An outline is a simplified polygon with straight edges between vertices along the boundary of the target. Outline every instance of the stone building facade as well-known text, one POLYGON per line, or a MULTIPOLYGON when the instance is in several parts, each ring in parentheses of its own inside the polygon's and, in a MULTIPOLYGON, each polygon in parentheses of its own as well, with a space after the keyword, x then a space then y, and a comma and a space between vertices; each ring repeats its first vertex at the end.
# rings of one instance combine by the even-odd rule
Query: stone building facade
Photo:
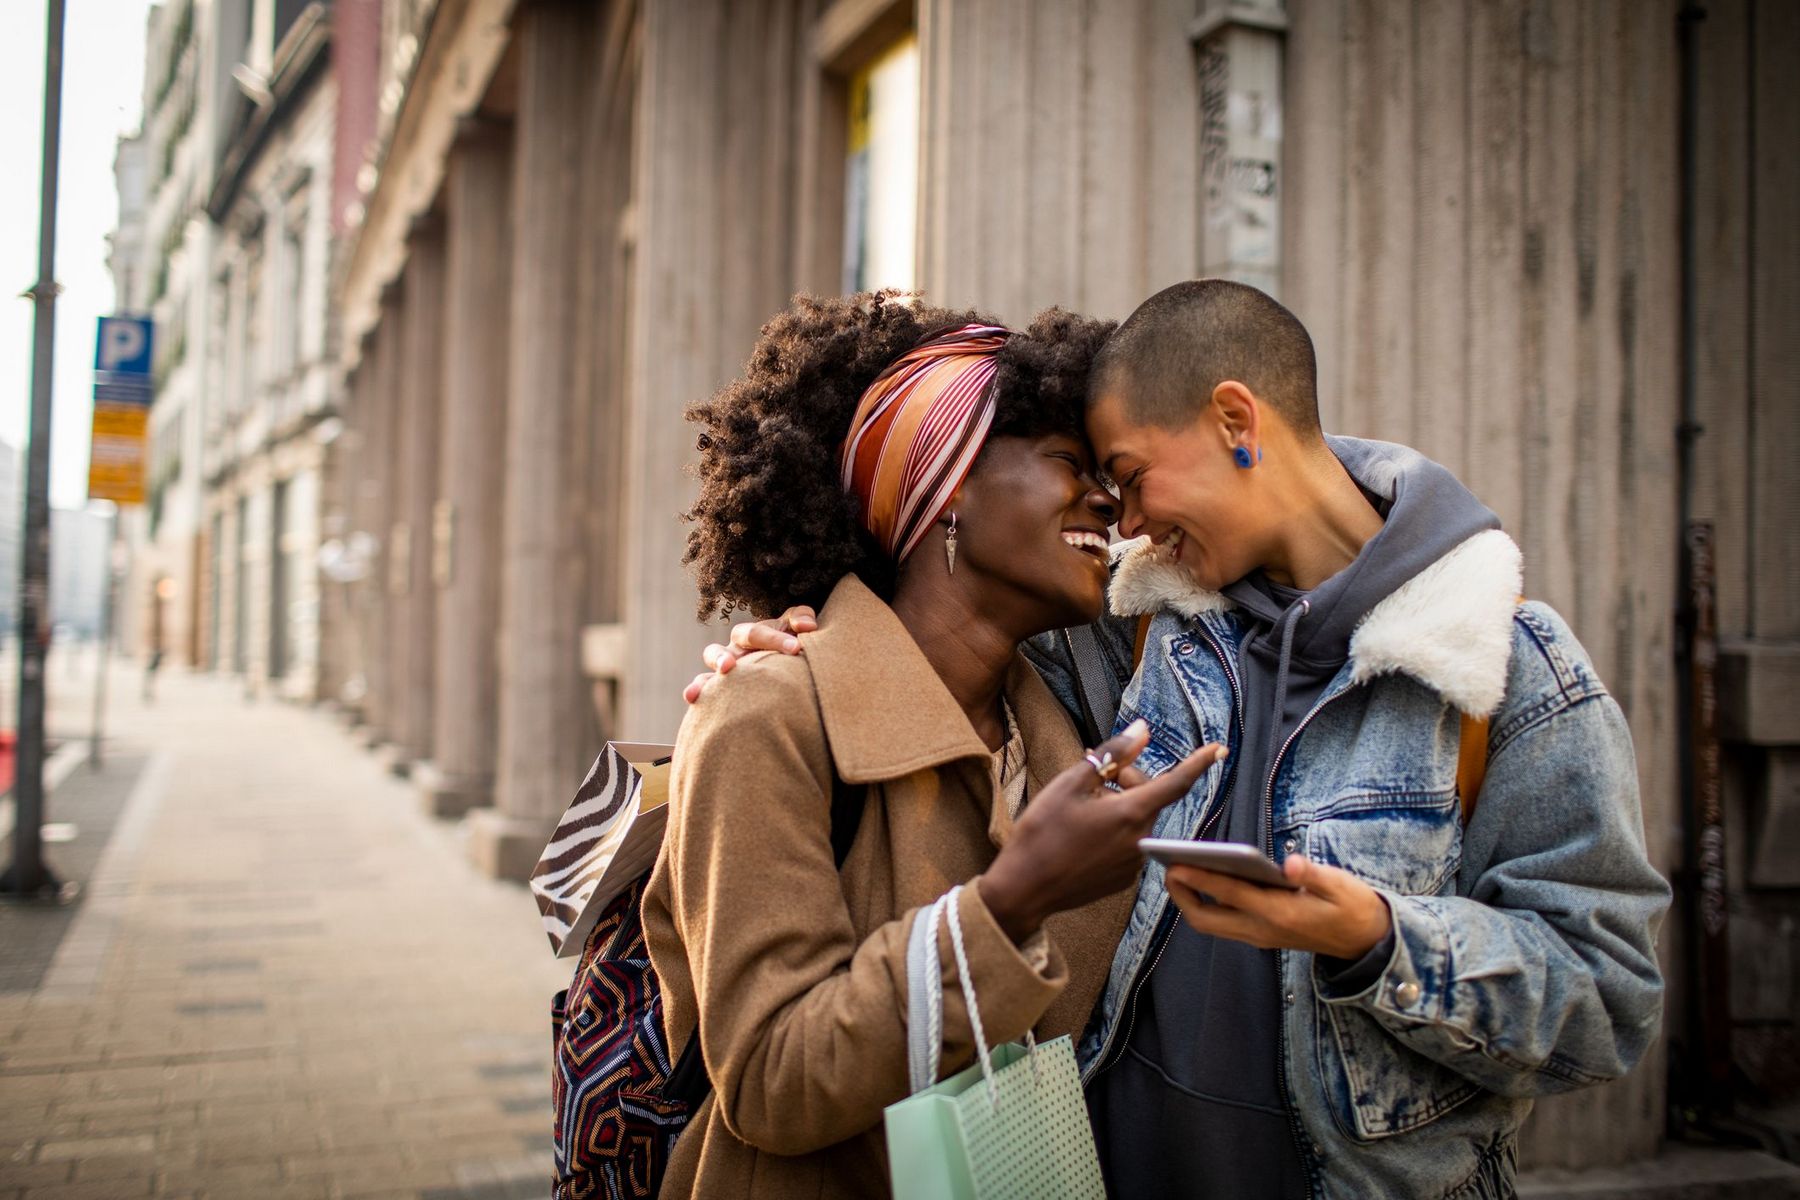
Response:
POLYGON ((330 64, 330 23, 321 5, 302 9, 285 28, 273 25, 252 35, 240 67, 265 90, 234 97, 224 148, 205 209, 215 229, 206 392, 216 401, 207 407, 202 443, 207 559, 205 624, 210 666, 241 676, 248 688, 310 701, 318 697, 320 496, 335 404, 332 386, 328 293, 336 107, 330 64))
MULTIPOLYGON (((1633 723, 1652 855, 1693 896, 1689 697, 1682 687, 1683 520, 1715 521, 1728 857, 1725 900, 1743 940, 1733 958, 1727 1053, 1773 1097, 1795 1094, 1799 708, 1800 544, 1790 464, 1800 439, 1794 187, 1770 140, 1800 128, 1795 9, 1753 0, 1682 4, 1290 0, 413 0, 384 6, 376 146, 335 285, 346 431, 325 514, 366 550, 367 570, 341 584, 348 620, 324 670, 354 685, 361 719, 439 814, 471 813, 472 852, 494 874, 523 873, 602 738, 671 739, 704 640, 681 562, 693 438, 681 410, 738 371, 762 321, 799 291, 894 283, 1021 322, 1052 303, 1117 318, 1159 286, 1200 274, 1230 274, 1275 290, 1315 333, 1328 428, 1412 442, 1463 474, 1526 547, 1528 590, 1568 614, 1633 723)), ((1527 1147, 1530 1162, 1584 1167, 1647 1157, 1663 1140, 1668 1076, 1661 1052, 1628 1080, 1575 1100, 1542 1104, 1527 1147)), ((1665 940, 1674 1042, 1694 1046, 1691 924, 1678 913, 1665 940)))
POLYGON ((337 698, 320 667, 331 621, 331 584, 319 567, 335 543, 322 508, 338 430, 338 326, 330 306, 332 272, 374 122, 373 94, 379 0, 341 0, 334 4, 262 0, 167 0, 149 16, 143 129, 120 145, 121 221, 114 239, 113 268, 122 306, 154 316, 157 336, 147 503, 123 521, 132 561, 121 598, 120 625, 124 643, 145 655, 160 651, 168 662, 241 677, 248 692, 308 701, 337 698))
POLYGON ((124 514, 121 527, 129 549, 129 566, 118 595, 118 627, 125 644, 146 653, 161 649, 167 661, 199 668, 206 660, 202 612, 203 565, 200 430, 204 405, 202 370, 210 333, 205 318, 210 302, 212 230, 202 211, 216 145, 215 113, 222 89, 231 85, 228 63, 222 59, 218 7, 205 0, 170 0, 149 10, 142 129, 121 144, 118 166, 122 216, 111 263, 121 310, 146 313, 156 322, 146 504, 124 514))

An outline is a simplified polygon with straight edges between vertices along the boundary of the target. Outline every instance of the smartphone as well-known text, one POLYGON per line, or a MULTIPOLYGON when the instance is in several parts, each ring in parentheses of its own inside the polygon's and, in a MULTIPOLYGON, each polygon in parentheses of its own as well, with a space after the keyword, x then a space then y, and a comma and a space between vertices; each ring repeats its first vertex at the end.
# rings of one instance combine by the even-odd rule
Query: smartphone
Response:
POLYGON ((1139 849, 1146 856, 1168 865, 1191 865, 1260 885, 1292 890, 1300 890, 1285 877, 1280 867, 1254 846, 1229 842, 1145 838, 1138 842, 1139 849))

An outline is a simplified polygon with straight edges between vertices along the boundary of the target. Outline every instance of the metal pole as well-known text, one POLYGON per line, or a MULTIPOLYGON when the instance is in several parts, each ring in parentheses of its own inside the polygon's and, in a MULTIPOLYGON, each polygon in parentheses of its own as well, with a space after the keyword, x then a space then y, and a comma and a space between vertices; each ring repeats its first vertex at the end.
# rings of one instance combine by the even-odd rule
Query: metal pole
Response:
POLYGON ((0 879, 0 894, 53 899, 60 891, 59 882, 43 861, 41 835, 44 812, 43 769, 45 747, 43 670, 48 633, 49 527, 49 483, 55 299, 59 291, 54 274, 64 19, 64 0, 47 0, 47 36, 43 122, 38 277, 29 293, 34 303, 33 379, 28 444, 18 630, 20 642, 17 761, 14 791, 16 803, 12 865, 0 879))
POLYGON ((88 760, 90 767, 97 770, 102 766, 103 725, 107 693, 107 678, 115 615, 116 580, 114 559, 119 545, 120 509, 115 504, 107 545, 100 626, 100 639, 92 728, 88 760))

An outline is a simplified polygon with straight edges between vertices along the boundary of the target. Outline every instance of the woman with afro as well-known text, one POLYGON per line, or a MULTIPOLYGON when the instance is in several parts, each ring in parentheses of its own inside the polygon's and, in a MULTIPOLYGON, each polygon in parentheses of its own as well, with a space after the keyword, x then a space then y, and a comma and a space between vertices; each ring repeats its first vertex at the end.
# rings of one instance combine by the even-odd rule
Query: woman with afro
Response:
POLYGON ((754 655, 696 701, 677 738, 666 841, 642 902, 645 936, 661 984, 670 1049, 697 1037, 710 1089, 671 1150, 665 1196, 864 1197, 888 1192, 882 1109, 909 1094, 907 952, 915 916, 948 896, 938 949, 945 987, 937 1078, 967 1066, 977 1045, 957 963, 965 963, 988 1044, 1079 1032, 1105 981, 1141 862, 1135 842, 1221 751, 1211 746, 1152 781, 1127 765, 1148 739, 1138 727, 1088 751, 1062 707, 1019 652, 1028 637, 1095 619, 1103 606, 1116 501, 1100 486, 1081 422, 1088 363, 1110 326, 1053 310, 1017 333, 980 314, 916 306, 889 292, 826 300, 802 298, 765 326, 743 376, 688 414, 700 427, 700 487, 687 548, 705 614, 815 606, 820 615, 793 655, 754 655), (835 795, 856 797, 853 841, 833 851, 835 795))

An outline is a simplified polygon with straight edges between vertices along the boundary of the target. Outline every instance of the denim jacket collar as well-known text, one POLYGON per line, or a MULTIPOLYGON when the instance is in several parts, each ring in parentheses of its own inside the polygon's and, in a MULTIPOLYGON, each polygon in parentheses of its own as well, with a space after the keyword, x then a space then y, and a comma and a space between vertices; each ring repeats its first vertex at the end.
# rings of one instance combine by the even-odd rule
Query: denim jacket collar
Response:
MULTIPOLYGON (((1408 675, 1439 693, 1447 703, 1472 716, 1485 717, 1497 710, 1503 698, 1511 653, 1513 612, 1521 592, 1522 556, 1516 544, 1499 529, 1475 534, 1379 603, 1362 619, 1351 641, 1348 684, 1361 684, 1387 674, 1408 675)), ((1148 539, 1140 539, 1121 555, 1110 594, 1111 611, 1122 617, 1144 616, 1167 608, 1193 621, 1231 610, 1230 599, 1201 587, 1184 567, 1167 559, 1148 539)))

